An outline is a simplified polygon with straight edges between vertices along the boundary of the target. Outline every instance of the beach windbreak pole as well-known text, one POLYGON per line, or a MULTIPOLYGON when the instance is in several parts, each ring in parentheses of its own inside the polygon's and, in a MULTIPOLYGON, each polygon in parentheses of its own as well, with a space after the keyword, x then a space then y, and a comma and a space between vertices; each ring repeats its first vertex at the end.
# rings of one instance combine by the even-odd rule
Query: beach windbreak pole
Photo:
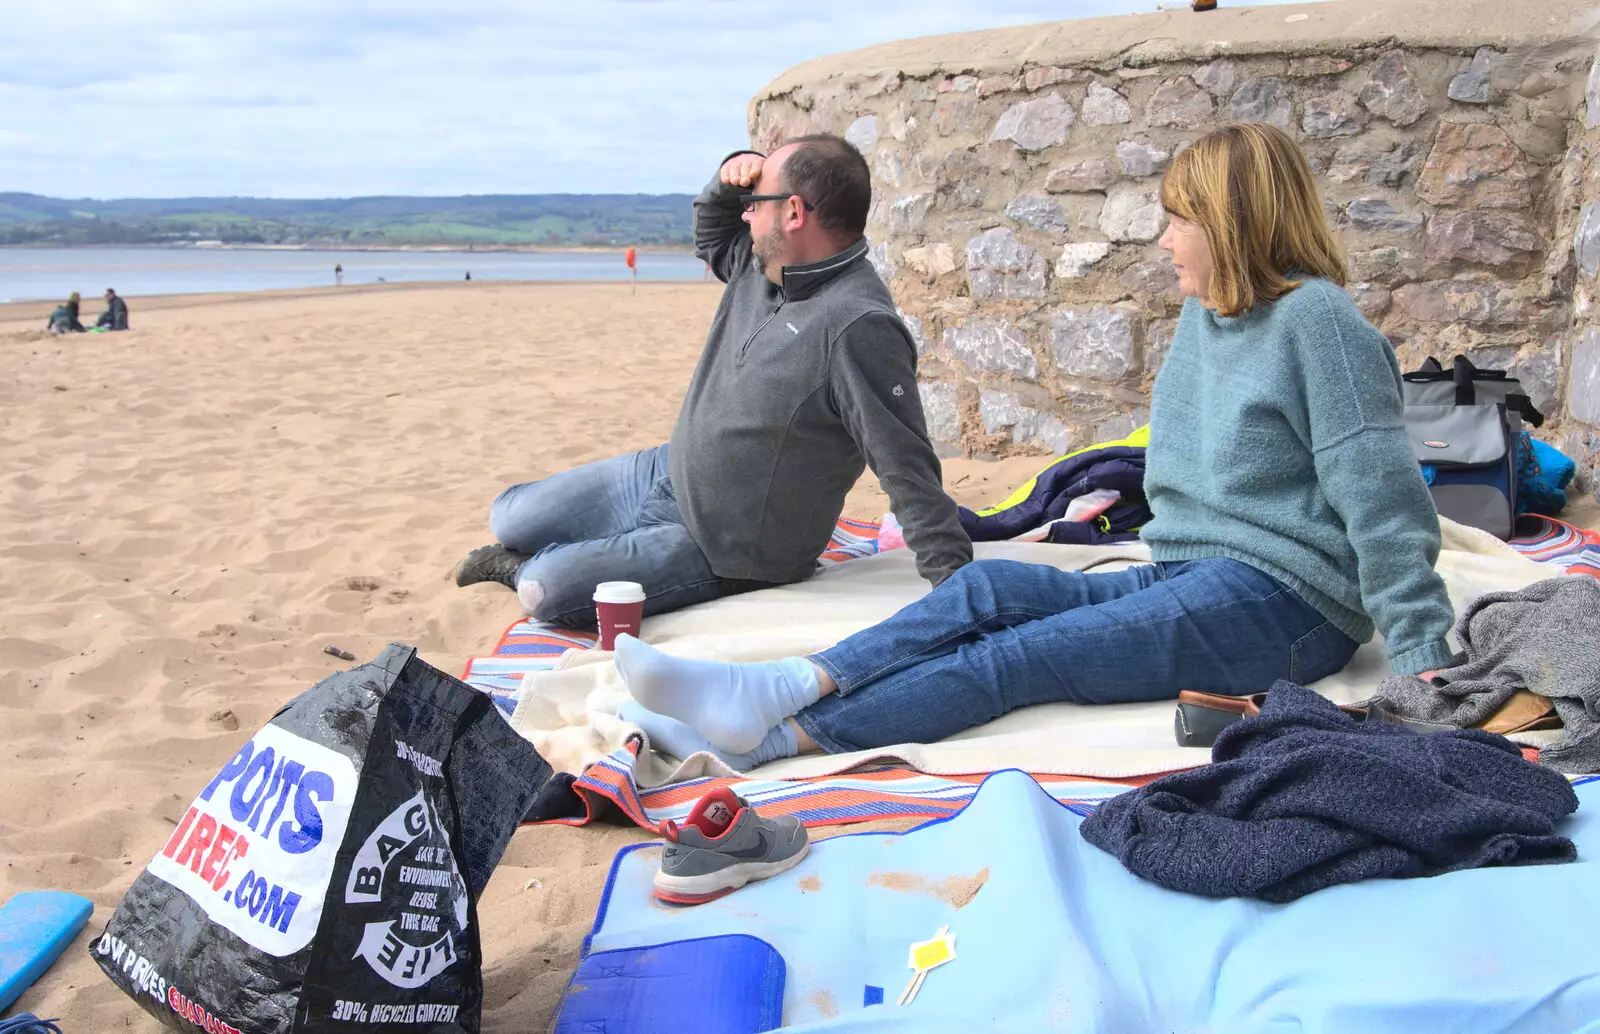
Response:
POLYGON ((631 293, 636 295, 637 275, 637 252, 635 247, 629 246, 625 252, 625 262, 630 271, 632 279, 631 293))

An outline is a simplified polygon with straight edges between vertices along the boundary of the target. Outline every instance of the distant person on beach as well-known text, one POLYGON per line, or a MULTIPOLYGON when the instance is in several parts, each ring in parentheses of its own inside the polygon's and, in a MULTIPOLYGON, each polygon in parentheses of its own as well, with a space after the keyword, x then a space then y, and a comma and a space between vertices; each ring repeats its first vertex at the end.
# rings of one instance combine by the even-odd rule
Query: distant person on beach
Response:
POLYGON ((64 334, 85 329, 80 325, 75 326, 69 307, 64 304, 58 306, 53 309, 48 319, 47 328, 52 334, 64 334))
POLYGON ((65 303, 55 308, 50 315, 48 328, 51 333, 58 334, 77 332, 84 332, 86 328, 81 323, 79 317, 79 293, 73 292, 65 303))
POLYGON ((121 297, 117 295, 114 289, 108 288, 104 296, 107 306, 106 311, 101 314, 97 322, 97 326, 113 331, 124 331, 129 329, 127 305, 121 297))
POLYGON ((465 281, 471 281, 472 277, 470 271, 467 271, 464 276, 465 281))
POLYGON ((838 136, 816 135, 788 140, 769 156, 743 150, 730 156, 694 203, 697 253, 727 287, 669 443, 507 488, 491 506, 490 526, 499 543, 474 550, 455 569, 459 586, 492 580, 515 590, 529 616, 566 627, 594 628, 594 587, 609 579, 642 583, 646 616, 735 593, 805 580, 826 548, 847 493, 869 465, 901 519, 921 575, 937 586, 973 556, 928 437, 916 379, 916 349, 887 289, 870 264, 863 233, 871 200, 869 169, 859 152, 838 136))
POLYGON ((335 264, 334 271, 336 285, 342 285, 343 281, 343 271, 342 264, 335 264))

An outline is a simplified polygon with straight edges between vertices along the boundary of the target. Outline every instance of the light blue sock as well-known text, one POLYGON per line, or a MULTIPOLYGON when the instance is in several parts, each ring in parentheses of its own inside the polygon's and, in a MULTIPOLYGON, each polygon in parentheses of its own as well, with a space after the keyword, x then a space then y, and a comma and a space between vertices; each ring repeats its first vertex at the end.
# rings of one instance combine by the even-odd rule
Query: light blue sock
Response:
POLYGON ((733 663, 669 656, 626 634, 617 636, 615 662, 633 698, 653 712, 688 723, 718 750, 740 755, 756 750, 773 727, 820 699, 821 688, 815 667, 805 658, 787 658, 771 662, 733 663))
POLYGON ((652 747, 682 760, 701 752, 711 753, 736 772, 745 772, 770 762, 799 754, 797 734, 787 721, 780 722, 769 731, 761 743, 752 751, 741 754, 732 754, 717 749, 691 726, 672 718, 650 711, 636 701, 630 700, 619 707, 618 717, 642 727, 652 747))

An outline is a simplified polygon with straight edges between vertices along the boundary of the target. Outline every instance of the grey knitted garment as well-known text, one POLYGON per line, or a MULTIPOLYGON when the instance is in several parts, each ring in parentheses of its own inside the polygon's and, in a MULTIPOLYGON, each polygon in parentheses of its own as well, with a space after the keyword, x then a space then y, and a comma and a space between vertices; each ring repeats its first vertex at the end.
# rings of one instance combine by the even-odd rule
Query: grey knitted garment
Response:
POLYGON ((1565 729, 1560 741, 1540 752, 1540 763, 1565 773, 1600 773, 1600 581, 1586 576, 1564 576, 1538 582, 1516 591, 1489 593, 1472 602, 1455 627, 1467 661, 1440 671, 1430 684, 1414 676, 1394 676, 1380 683, 1377 694, 1390 708, 1407 717, 1471 728, 1488 717, 1520 688, 1551 698, 1565 729))

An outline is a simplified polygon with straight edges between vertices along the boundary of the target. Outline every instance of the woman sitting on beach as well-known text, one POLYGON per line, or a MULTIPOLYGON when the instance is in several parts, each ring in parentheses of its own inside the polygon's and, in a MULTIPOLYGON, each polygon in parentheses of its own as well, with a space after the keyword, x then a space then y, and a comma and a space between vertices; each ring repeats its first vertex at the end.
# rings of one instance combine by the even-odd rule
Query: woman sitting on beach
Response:
POLYGON ((78 292, 71 292, 67 302, 53 310, 50 316, 48 329, 53 333, 59 334, 73 332, 83 332, 87 329, 80 322, 80 296, 78 292))
POLYGON ((1384 635, 1392 671, 1410 675, 1450 664, 1451 603, 1433 566, 1440 548, 1439 522, 1402 424, 1401 377, 1389 344, 1342 291, 1347 272, 1303 152, 1270 124, 1235 124, 1209 134, 1176 158, 1160 189, 1170 220, 1159 245, 1171 254, 1186 301, 1166 360, 1153 387, 1145 490, 1155 518, 1142 531, 1154 563, 1114 572, 1083 573, 1003 560, 977 560, 892 617, 809 657, 740 665, 672 657, 627 636, 618 640, 617 665, 635 701, 621 713, 642 726, 658 747, 679 756, 709 748, 739 769, 805 751, 845 752, 907 742, 935 742, 1028 705, 1052 702, 1107 704, 1175 698, 1181 688, 1240 695, 1261 691, 1280 678, 1308 684, 1341 670, 1377 627, 1384 635))

